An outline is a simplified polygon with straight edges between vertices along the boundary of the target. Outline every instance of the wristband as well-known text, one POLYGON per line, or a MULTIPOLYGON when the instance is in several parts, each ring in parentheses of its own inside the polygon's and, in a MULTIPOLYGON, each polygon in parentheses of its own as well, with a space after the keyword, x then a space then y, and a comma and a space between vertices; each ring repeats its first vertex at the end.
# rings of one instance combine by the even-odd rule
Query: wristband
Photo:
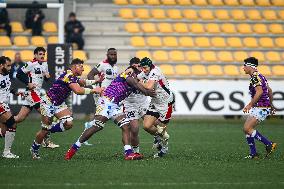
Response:
POLYGON ((96 84, 96 80, 90 80, 86 79, 85 81, 87 86, 91 85, 96 84))
POLYGON ((92 89, 88 88, 84 88, 84 94, 90 94, 91 93, 92 89))

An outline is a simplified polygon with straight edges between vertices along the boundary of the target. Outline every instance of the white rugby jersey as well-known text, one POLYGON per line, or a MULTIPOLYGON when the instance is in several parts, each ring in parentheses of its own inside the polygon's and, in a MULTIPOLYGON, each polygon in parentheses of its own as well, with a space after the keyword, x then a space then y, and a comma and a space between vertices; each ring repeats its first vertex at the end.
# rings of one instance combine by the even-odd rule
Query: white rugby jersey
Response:
POLYGON ((105 61, 101 61, 99 64, 98 63, 96 67, 99 72, 103 74, 104 74, 105 79, 102 82, 101 87, 105 87, 109 86, 111 82, 115 79, 118 73, 118 67, 115 65, 111 66, 111 64, 109 64, 108 60, 103 60, 105 61))
POLYGON ((35 84, 36 88, 34 90, 38 92, 41 90, 45 74, 49 73, 48 68, 47 62, 45 62, 39 63, 39 62, 35 60, 27 62, 22 68, 21 68, 23 72, 27 74, 29 78, 29 82, 35 84))
POLYGON ((10 95, 10 91, 11 83, 10 78, 8 73, 8 75, 4 75, 0 74, 0 102, 3 102, 8 104, 9 103, 10 95))
POLYGON ((165 103, 165 102, 170 103, 173 99, 173 95, 169 88, 169 85, 167 80, 159 67, 155 66, 150 72, 147 77, 148 77, 148 80, 153 80, 157 83, 154 85, 154 89, 156 92, 156 96, 152 98, 151 102, 154 103, 158 104, 165 103))

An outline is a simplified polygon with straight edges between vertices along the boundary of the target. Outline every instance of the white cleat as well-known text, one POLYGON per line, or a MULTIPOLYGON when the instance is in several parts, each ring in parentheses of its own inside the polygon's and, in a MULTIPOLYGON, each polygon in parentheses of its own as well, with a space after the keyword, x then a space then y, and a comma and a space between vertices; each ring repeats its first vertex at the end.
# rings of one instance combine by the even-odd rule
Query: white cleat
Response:
POLYGON ((60 147, 59 145, 55 144, 51 141, 47 142, 43 141, 41 145, 43 146, 41 147, 47 148, 51 148, 52 149, 60 147))
POLYGON ((19 157, 19 156, 14 154, 10 152, 3 152, 2 157, 9 159, 18 159, 19 157))

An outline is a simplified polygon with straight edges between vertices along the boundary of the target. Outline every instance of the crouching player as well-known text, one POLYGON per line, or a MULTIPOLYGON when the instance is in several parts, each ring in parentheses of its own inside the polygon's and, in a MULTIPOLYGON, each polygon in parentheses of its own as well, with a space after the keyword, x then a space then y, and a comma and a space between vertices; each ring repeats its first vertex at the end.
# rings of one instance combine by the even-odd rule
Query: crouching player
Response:
POLYGON ((87 85, 91 85, 96 81, 90 80, 83 80, 79 79, 79 78, 84 70, 83 65, 83 61, 79 59, 73 59, 71 63, 70 69, 61 74, 57 80, 53 84, 51 88, 47 91, 46 95, 42 97, 42 101, 40 105, 41 112, 42 116, 42 129, 38 132, 30 150, 32 155, 32 159, 39 159, 39 149, 42 142, 44 138, 49 132, 53 133, 58 132, 62 132, 71 128, 72 126, 72 119, 73 121, 72 113, 65 103, 65 100, 68 98, 72 91, 79 95, 99 93, 103 92, 101 88, 90 89, 81 87, 87 85), (52 126, 52 121, 53 115, 61 121, 52 126))
POLYGON ((78 141, 72 145, 65 155, 65 160, 70 160, 78 150, 81 147, 82 143, 89 139, 93 134, 103 129, 105 124, 109 119, 113 119, 116 124, 121 128, 122 132, 122 140, 124 147, 125 160, 134 160, 143 158, 140 154, 134 154, 130 144, 130 140, 129 121, 126 117, 121 108, 119 104, 135 90, 139 90, 144 94, 150 96, 154 96, 155 94, 153 90, 147 90, 138 82, 136 74, 140 71, 133 67, 129 67, 124 72, 117 76, 105 90, 102 97, 99 98, 94 120, 92 122, 92 126, 84 131, 78 141))
POLYGON ((250 154, 245 158, 252 159, 258 159, 259 156, 256 150, 255 142, 254 141, 255 139, 261 142, 265 145, 267 153, 266 157, 270 155, 276 148, 276 144, 260 134, 255 128, 259 122, 264 121, 269 114, 274 114, 274 108, 272 103, 273 99, 272 92, 271 88, 270 88, 266 79, 262 74, 257 71, 258 61, 255 57, 251 57, 244 60, 244 65, 243 69, 246 74, 250 75, 250 83, 249 88, 252 100, 247 104, 243 110, 244 113, 249 113, 249 115, 245 122, 244 127, 244 131, 246 135, 246 139, 248 144, 250 148, 250 154))

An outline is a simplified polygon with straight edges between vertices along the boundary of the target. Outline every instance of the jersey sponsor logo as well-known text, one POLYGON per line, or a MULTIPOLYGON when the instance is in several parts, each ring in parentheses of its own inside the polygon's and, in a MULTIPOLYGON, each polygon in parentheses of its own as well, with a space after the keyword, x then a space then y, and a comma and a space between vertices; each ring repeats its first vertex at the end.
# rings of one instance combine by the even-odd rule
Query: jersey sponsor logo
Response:
POLYGON ((1 88, 6 88, 7 84, 6 84, 5 80, 2 80, 0 84, 1 88))

